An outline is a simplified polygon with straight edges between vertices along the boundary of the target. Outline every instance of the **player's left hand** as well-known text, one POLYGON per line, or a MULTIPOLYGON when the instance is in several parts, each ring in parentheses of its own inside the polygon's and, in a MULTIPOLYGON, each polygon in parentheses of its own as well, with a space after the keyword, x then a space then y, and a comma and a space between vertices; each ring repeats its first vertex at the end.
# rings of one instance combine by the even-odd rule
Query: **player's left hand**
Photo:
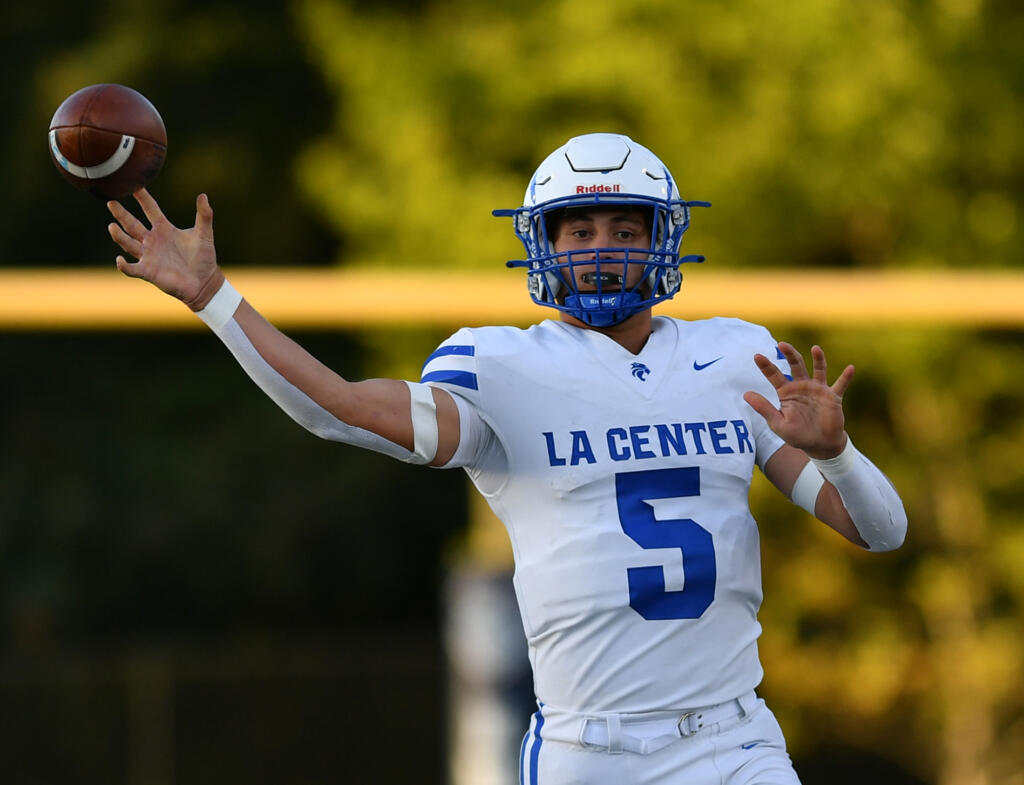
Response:
POLYGON ((801 354, 790 344, 780 341, 779 348, 789 363, 792 380, 787 379, 775 364, 764 355, 756 354, 753 360, 778 393, 781 405, 777 408, 763 396, 754 392, 746 392, 743 397, 748 404, 764 417, 769 427, 789 444, 802 450, 813 458, 824 459, 834 457, 842 451, 847 441, 842 403, 842 398, 854 375, 854 366, 848 365, 830 387, 827 380, 827 365, 824 351, 816 344, 811 350, 813 374, 809 374, 801 354))

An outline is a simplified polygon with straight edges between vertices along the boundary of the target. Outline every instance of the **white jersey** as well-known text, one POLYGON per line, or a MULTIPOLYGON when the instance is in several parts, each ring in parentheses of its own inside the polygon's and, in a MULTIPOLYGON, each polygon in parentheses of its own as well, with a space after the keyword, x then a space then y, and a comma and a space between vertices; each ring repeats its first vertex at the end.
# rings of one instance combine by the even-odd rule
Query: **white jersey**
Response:
POLYGON ((426 361, 421 379, 461 397, 486 424, 485 438, 458 459, 508 529, 515 560, 514 582, 528 644, 538 701, 553 708, 577 712, 642 712, 703 707, 735 698, 756 686, 763 676, 755 644, 761 629, 756 617, 762 597, 758 530, 749 509, 748 491, 755 463, 762 467, 783 442, 741 398, 750 389, 777 403, 777 395, 753 362, 754 352, 782 360, 775 341, 763 327, 723 318, 692 322, 657 316, 645 348, 635 356, 603 334, 550 320, 526 329, 495 327, 458 330, 426 361))

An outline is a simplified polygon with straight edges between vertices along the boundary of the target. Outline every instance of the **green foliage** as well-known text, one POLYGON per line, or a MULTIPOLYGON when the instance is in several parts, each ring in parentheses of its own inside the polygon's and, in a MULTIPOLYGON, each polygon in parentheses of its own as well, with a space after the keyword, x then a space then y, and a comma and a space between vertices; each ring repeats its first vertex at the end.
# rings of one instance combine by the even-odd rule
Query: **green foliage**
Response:
POLYGON ((405 15, 328 0, 300 0, 297 19, 338 103, 332 130, 303 155, 302 180, 329 223, 347 240, 345 261, 394 265, 442 263, 458 266, 493 264, 520 252, 508 226, 497 225, 489 210, 518 204, 529 174, 542 157, 572 134, 595 130, 621 130, 658 151, 677 177, 685 197, 711 199, 716 208, 700 215, 689 242, 718 265, 1007 265, 1024 251, 1015 196, 1023 156, 1021 103, 1015 99, 1023 57, 1008 30, 1022 28, 1019 13, 974 2, 916 3, 802 2, 646 0, 632 3, 562 0, 495 5, 437 1, 405 15))

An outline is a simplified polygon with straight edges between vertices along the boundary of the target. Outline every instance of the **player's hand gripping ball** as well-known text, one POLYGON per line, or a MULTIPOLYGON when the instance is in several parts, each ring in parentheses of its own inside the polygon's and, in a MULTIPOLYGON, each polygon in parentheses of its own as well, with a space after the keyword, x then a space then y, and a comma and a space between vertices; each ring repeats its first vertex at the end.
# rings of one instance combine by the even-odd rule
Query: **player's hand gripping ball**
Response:
POLYGON ((51 157, 61 174, 74 185, 104 200, 123 198, 151 182, 161 170, 167 150, 167 136, 163 121, 153 104, 137 91, 118 84, 99 84, 80 89, 64 100, 54 115, 49 127, 49 146, 51 157))

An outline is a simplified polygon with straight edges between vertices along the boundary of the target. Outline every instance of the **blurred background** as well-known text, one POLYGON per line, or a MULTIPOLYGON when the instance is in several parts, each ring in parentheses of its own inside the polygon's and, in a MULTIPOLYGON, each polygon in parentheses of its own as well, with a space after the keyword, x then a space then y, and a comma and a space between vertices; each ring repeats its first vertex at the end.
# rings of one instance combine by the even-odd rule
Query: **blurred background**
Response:
MULTIPOLYGON (((550 0, 497 4, 465 0, 52 2, 4 4, 0 10, 1 267, 7 270, 93 270, 130 298, 144 287, 116 273, 104 206, 69 186, 48 161, 45 130, 62 98, 88 83, 122 82, 144 93, 160 109, 170 138, 167 164, 152 189, 172 221, 190 225, 198 192, 211 195, 222 265, 277 270, 380 268, 385 285, 364 291, 369 302, 403 296, 391 271, 496 271, 521 248, 491 208, 516 206, 535 164, 571 135, 600 129, 627 133, 659 153, 689 199, 707 199, 683 245, 710 261, 688 270, 676 307, 700 303, 702 277, 779 273, 916 271, 925 275, 1019 274, 1024 253, 1021 206, 1024 189, 1024 8, 1008 0, 789 0, 550 0)), ((509 603, 506 546, 472 496, 463 473, 419 469, 315 439, 294 425, 254 388, 215 338, 200 329, 22 326, 6 321, 0 335, 0 764, 4 783, 168 785, 244 783, 514 783, 516 742, 526 727, 530 697, 514 607, 509 603)), ((894 554, 867 555, 840 540, 760 482, 752 499, 762 531, 765 586, 762 692, 780 718, 805 785, 872 781, 881 785, 1021 785, 1024 781, 1024 396, 1024 319, 945 320, 955 296, 916 319, 771 319, 769 330, 803 348, 819 341, 834 361, 859 367, 846 407, 854 440, 896 481, 911 516, 908 543, 894 554)), ((424 357, 460 323, 365 328, 306 325, 288 332, 347 377, 417 376, 424 357)), ((751 318, 758 303, 748 296, 722 315, 751 318)), ((849 306, 837 287, 811 295, 849 306)))

